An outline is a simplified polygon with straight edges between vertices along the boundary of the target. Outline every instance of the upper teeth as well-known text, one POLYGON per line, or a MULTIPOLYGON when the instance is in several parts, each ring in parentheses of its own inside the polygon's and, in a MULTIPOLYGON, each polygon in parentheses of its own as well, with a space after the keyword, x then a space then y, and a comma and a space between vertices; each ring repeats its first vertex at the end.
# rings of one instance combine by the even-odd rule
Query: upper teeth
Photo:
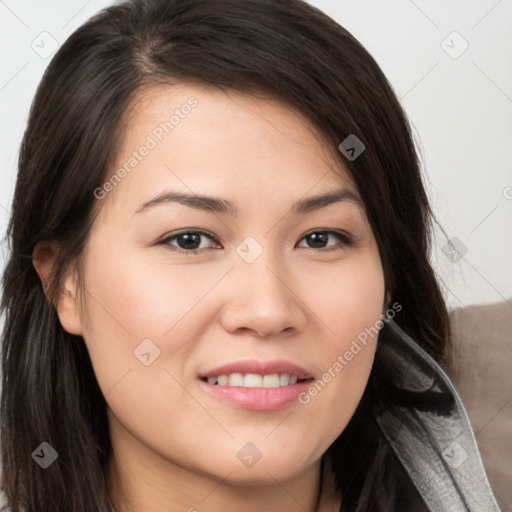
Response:
POLYGON ((234 373, 227 375, 220 375, 217 377, 209 377, 207 381, 211 384, 217 384, 221 386, 257 387, 270 388, 275 388, 295 384, 297 381, 297 375, 281 374, 271 374, 267 375, 251 374, 234 373))

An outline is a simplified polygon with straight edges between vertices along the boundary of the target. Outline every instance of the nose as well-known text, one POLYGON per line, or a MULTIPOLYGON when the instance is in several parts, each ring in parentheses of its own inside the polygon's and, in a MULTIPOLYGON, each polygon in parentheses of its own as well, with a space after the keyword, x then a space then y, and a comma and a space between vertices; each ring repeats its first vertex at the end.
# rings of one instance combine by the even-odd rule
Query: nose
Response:
POLYGON ((304 331, 307 319, 305 300, 297 294, 298 282, 291 272, 285 271, 283 266, 278 266, 275 259, 266 256, 265 251, 256 261, 249 263, 242 260, 235 262, 235 267, 230 274, 228 281, 225 285, 227 290, 227 298, 221 313, 221 323, 224 329, 232 334, 238 331, 247 332, 257 337, 266 338, 288 336, 304 331))

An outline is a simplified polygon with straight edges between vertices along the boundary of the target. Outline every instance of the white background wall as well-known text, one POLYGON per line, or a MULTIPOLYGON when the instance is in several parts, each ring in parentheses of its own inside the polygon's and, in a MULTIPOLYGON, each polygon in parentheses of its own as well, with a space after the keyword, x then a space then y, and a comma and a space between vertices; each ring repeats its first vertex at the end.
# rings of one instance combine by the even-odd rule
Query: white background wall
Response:
MULTIPOLYGON (((433 250, 434 264, 445 284, 445 294, 450 307, 507 300, 512 303, 512 0, 310 0, 312 4, 325 11, 358 38, 378 62, 396 90, 413 124, 420 154, 424 162, 430 195, 436 214, 450 237, 457 237, 468 250, 456 264, 441 251, 446 239, 439 238, 433 250), (467 43, 469 47, 458 56, 467 43)), ((0 230, 4 234, 15 182, 17 154, 33 94, 49 60, 44 54, 63 41, 91 15, 113 2, 105 0, 44 0, 0 0, 0 230)), ((6 244, 1 245, 0 271, 5 260, 6 244)))

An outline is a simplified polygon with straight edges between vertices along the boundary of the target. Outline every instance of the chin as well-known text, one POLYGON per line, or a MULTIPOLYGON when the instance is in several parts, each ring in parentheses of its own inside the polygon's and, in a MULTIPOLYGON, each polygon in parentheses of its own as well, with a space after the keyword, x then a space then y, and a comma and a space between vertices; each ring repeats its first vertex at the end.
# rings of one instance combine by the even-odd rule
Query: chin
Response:
POLYGON ((216 469, 216 478, 224 478, 229 474, 228 480, 236 485, 245 486, 256 486, 270 484, 275 484, 276 480, 280 482, 293 478, 310 467, 321 458, 321 453, 316 458, 312 453, 308 459, 301 454, 298 449, 291 447, 286 452, 281 449, 273 450, 270 445, 265 446, 261 443, 260 455, 252 446, 245 444, 234 452, 234 458, 223 458, 221 472, 217 464, 216 469))

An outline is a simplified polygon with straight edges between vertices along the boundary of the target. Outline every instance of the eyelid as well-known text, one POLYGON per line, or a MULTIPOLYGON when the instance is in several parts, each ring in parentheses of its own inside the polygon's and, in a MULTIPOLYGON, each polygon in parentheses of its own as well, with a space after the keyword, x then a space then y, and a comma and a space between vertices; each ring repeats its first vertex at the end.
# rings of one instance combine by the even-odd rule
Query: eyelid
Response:
POLYGON ((182 249, 178 247, 170 245, 169 240, 174 239, 181 235, 186 234, 197 234, 205 236, 209 238, 214 242, 220 245, 218 238, 211 232, 204 229, 194 228, 185 228, 168 234, 163 237, 156 245, 165 245, 169 247, 174 251, 178 253, 193 254, 206 251, 211 248, 201 249, 194 249, 188 250, 182 249))
POLYGON ((185 228, 177 231, 171 232, 165 235, 162 241, 184 234, 200 234, 208 236, 214 240, 218 240, 215 234, 205 229, 201 228, 185 228))
POLYGON ((311 251, 319 253, 323 253, 331 251, 341 250, 346 247, 356 245, 356 238, 345 231, 336 229, 320 228, 315 229, 311 230, 305 234, 300 238, 299 242, 308 236, 315 233, 328 234, 333 234, 341 240, 341 246, 337 245, 332 246, 325 248, 320 248, 318 249, 305 247, 311 251))

